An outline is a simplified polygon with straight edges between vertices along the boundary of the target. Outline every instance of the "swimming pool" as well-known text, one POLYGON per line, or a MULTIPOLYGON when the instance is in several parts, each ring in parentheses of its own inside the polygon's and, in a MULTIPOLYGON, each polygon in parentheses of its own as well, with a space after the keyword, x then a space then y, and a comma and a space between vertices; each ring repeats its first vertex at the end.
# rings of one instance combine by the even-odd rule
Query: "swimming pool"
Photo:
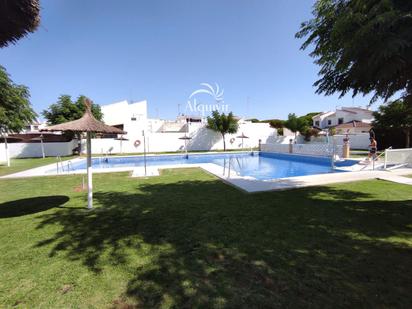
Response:
MULTIPOLYGON (((147 156, 146 161, 147 166, 157 166, 190 164, 211 163, 228 168, 230 162, 230 168, 236 171, 239 176, 246 176, 261 180, 265 180, 289 177, 331 173, 338 172, 332 168, 330 158, 275 153, 255 152, 253 154, 249 153, 200 154, 190 154, 187 159, 184 155, 169 155, 147 156)), ((92 164, 93 168, 100 169, 104 169, 128 167, 140 167, 144 166, 144 156, 128 156, 124 157, 92 158, 92 164)), ((86 160, 81 160, 70 165, 73 171, 86 169, 86 160)), ((356 163, 350 160, 340 163, 340 165, 348 165, 356 163)))

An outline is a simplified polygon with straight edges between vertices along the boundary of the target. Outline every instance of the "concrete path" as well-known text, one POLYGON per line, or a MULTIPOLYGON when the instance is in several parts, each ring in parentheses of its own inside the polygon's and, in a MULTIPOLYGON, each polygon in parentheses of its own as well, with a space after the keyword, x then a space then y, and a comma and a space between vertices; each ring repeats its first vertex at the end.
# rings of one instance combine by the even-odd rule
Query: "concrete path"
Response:
POLYGON ((388 181, 397 183, 401 184, 412 185, 412 178, 404 177, 405 176, 391 175, 386 175, 378 177, 378 179, 388 181))

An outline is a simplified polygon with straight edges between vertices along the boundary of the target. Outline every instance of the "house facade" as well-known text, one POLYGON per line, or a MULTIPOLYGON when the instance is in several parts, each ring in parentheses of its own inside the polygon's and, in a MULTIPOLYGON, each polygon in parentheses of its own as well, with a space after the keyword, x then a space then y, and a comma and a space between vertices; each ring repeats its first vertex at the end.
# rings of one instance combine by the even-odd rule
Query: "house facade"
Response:
POLYGON ((139 133, 143 130, 147 129, 148 124, 147 109, 147 101, 142 101, 129 103, 126 99, 123 101, 117 102, 106 105, 101 105, 101 109, 103 116, 103 120, 106 124, 117 127, 129 133, 134 132, 139 133))
POLYGON ((325 129, 333 127, 337 127, 338 130, 340 125, 343 130, 344 124, 355 123, 355 128, 357 123, 359 125, 356 127, 370 127, 373 120, 373 113, 371 110, 358 107, 344 107, 340 108, 335 110, 337 111, 324 112, 316 115, 312 117, 313 122, 313 126, 320 129, 325 129))

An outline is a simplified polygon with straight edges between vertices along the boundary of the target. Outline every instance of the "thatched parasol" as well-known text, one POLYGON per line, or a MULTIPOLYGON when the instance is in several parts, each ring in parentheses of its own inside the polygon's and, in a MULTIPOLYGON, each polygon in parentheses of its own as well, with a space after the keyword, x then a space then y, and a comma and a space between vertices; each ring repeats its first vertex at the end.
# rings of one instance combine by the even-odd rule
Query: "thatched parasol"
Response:
POLYGON ((87 99, 83 102, 86 106, 86 110, 84 114, 80 119, 56 125, 45 128, 40 131, 58 131, 87 132, 87 165, 88 187, 88 208, 91 209, 93 203, 92 199, 93 195, 92 188, 92 171, 91 148, 91 133, 121 134, 126 134, 126 132, 117 128, 107 125, 95 119, 91 111, 92 102, 87 99))
POLYGON ((130 140, 126 138, 121 135, 121 136, 115 139, 115 140, 119 140, 120 142, 120 153, 123 153, 122 145, 123 141, 127 141, 130 140))
POLYGON ((183 136, 178 138, 185 141, 185 153, 186 153, 185 157, 188 158, 188 152, 187 145, 187 141, 193 139, 189 136, 187 136, 186 134, 183 136))
POLYGON ((40 22, 40 5, 39 0, 0 0, 0 47, 4 47, 11 43, 15 43, 19 39, 31 32, 34 32, 37 28, 40 22))
POLYGON ((242 140, 241 148, 243 149, 243 141, 244 139, 248 139, 249 137, 243 134, 245 133, 241 132, 243 133, 239 136, 236 137, 239 138, 242 140))

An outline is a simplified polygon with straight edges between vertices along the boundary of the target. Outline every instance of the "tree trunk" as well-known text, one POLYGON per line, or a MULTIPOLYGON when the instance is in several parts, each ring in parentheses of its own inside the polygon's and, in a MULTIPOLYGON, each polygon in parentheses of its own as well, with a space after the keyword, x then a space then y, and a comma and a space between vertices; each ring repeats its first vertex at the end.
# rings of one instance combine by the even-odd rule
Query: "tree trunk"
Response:
POLYGON ((225 138, 225 134, 222 134, 223 141, 224 151, 226 151, 226 145, 225 138))

